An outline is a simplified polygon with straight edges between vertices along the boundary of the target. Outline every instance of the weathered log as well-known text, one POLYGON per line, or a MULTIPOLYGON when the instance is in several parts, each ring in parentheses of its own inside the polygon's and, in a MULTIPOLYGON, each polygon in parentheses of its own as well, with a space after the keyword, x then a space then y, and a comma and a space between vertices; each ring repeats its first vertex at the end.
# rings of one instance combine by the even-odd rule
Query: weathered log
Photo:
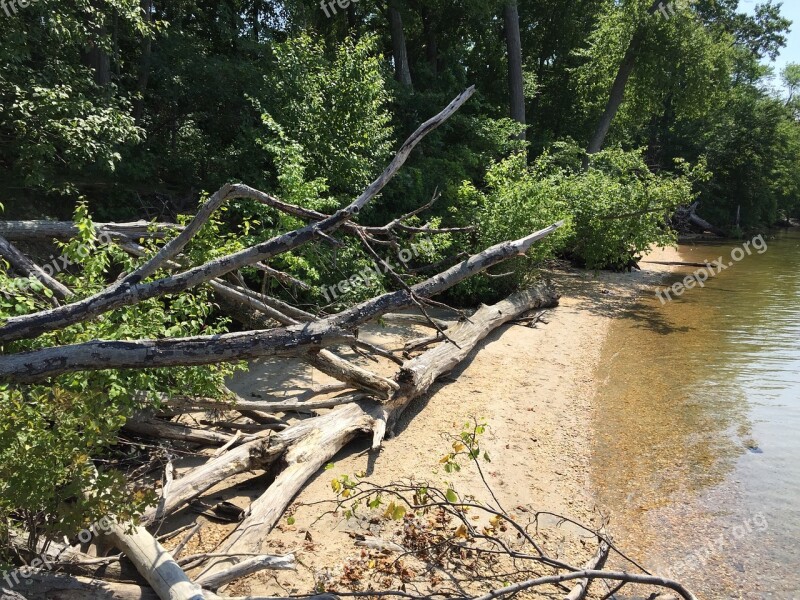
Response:
MULTIPOLYGON (((396 388, 394 382, 351 363, 326 350, 304 352, 299 357, 322 372, 365 392, 386 399, 396 388)), ((268 318, 275 319, 284 326, 297 325, 299 321, 275 309, 263 305, 254 299, 250 298, 245 299, 226 296, 220 303, 224 311, 250 329, 259 330, 268 329, 270 325, 268 318)))
MULTIPOLYGON (((413 306, 418 298, 430 298, 468 278, 506 260, 525 253, 535 243, 560 228, 562 221, 522 239, 500 243, 485 250, 448 270, 410 288, 386 293, 334 315, 312 322, 263 331, 252 331, 220 335, 160 340, 116 341, 95 341, 16 354, 0 358, 0 379, 21 383, 31 383, 62 373, 86 370, 198 365, 268 356, 295 356, 314 347, 332 346, 350 342, 352 338, 347 332, 390 311, 413 306)), ((9 319, 1 331, 14 320, 9 319)))
POLYGON ((708 231, 716 235, 723 237, 725 236, 725 232, 700 217, 694 213, 691 213, 688 218, 689 218, 690 222, 704 231, 708 231))
POLYGON ((354 402, 366 395, 358 393, 343 395, 328 399, 303 401, 301 396, 285 401, 279 401, 271 398, 264 400, 251 400, 241 399, 237 400, 235 405, 228 406, 215 399, 191 398, 175 398, 166 401, 168 406, 178 410, 188 411, 193 410, 234 409, 238 411, 255 411, 265 414, 281 412, 308 412, 330 408, 354 402))
MULTIPOLYGON (((186 504, 220 482, 236 474, 268 468, 286 448, 286 442, 282 439, 262 438, 245 444, 209 461, 205 465, 195 468, 172 484, 169 495, 159 505, 146 511, 142 518, 142 523, 149 524, 155 521, 158 514, 168 515, 186 504)), ((286 433, 285 431, 271 437, 275 438, 286 433)))
MULTIPOLYGON (((535 287, 517 294, 493 306, 483 306, 467 321, 460 322, 449 330, 449 336, 454 343, 445 343, 406 363, 396 378, 400 388, 384 406, 362 402, 339 408, 326 415, 305 421, 283 432, 284 435, 301 426, 306 430, 302 435, 295 435, 296 441, 288 446, 285 459, 287 466, 277 477, 264 494, 252 503, 245 519, 217 550, 234 554, 260 553, 266 535, 273 527, 294 497, 311 477, 351 440, 359 433, 372 431, 374 447, 379 446, 388 425, 392 425, 412 400, 427 392, 436 379, 454 368, 494 329, 533 309, 557 305, 558 295, 544 283, 535 287)), ((206 573, 214 573, 229 567, 229 561, 221 559, 209 566, 206 573)))
MULTIPOLYGON (((48 241, 54 239, 65 241, 75 238, 80 233, 74 222, 62 221, 32 220, 34 221, 0 221, 0 235, 10 241, 48 241)), ((145 221, 127 223, 94 223, 94 227, 97 234, 107 233, 113 238, 119 236, 135 239, 142 238, 164 238, 168 232, 183 229, 180 225, 169 223, 152 223, 145 221)))
POLYGON ((110 526, 102 530, 112 542, 133 564, 137 570, 147 581, 160 600, 204 600, 203 592, 199 585, 192 582, 172 557, 170 553, 142 527, 131 525, 125 526, 112 521, 110 526))
POLYGON ((125 422, 124 430, 138 435, 160 439, 168 439, 197 444, 224 445, 231 441, 231 435, 195 428, 173 423, 169 423, 157 418, 144 414, 140 414, 125 422))
POLYGON ((235 580, 263 570, 292 570, 296 569, 296 563, 294 555, 278 556, 267 555, 251 557, 245 559, 235 564, 226 570, 218 572, 212 575, 202 576, 196 579, 196 582, 204 588, 215 591, 224 585, 235 580))

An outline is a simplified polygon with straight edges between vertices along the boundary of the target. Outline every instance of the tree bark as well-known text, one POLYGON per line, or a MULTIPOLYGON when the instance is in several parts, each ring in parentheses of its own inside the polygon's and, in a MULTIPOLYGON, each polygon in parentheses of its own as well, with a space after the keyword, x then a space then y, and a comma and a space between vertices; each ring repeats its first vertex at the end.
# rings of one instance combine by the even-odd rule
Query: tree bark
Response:
MULTIPOLYGON (((646 35, 647 21, 638 26, 625 53, 612 86, 606 106, 587 148, 587 155, 595 154, 601 150, 612 123, 624 99, 626 86, 635 66, 636 59, 646 35)), ((654 14, 663 0, 655 0, 647 12, 648 18, 654 14)), ((587 159, 585 166, 589 164, 587 159)))
POLYGON ((395 72, 395 78, 404 86, 408 88, 412 88, 412 81, 408 59, 407 48, 402 19, 398 0, 391 0, 388 9, 390 29, 392 43, 395 72))
MULTIPOLYGON (((517 0, 509 0, 504 6, 504 15, 505 33, 509 67, 508 76, 510 99, 510 117, 521 124, 526 126, 526 116, 522 64, 522 54, 519 17, 517 0)), ((524 131, 520 134, 520 139, 525 139, 526 135, 524 131)))

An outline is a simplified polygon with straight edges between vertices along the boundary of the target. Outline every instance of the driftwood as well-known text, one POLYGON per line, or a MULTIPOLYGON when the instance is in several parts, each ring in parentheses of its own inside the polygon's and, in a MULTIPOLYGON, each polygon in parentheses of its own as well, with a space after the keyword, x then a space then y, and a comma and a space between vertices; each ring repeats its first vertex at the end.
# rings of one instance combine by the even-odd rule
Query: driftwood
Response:
POLYGON ((726 235, 724 231, 698 216, 696 212, 700 202, 696 202, 688 207, 678 209, 673 220, 679 230, 687 226, 692 226, 698 228, 703 232, 707 231, 722 237, 726 235))
MULTIPOLYGON (((584 570, 596 570, 602 568, 607 558, 610 548, 609 543, 602 538, 595 554, 584 566, 584 570)), ((590 582, 590 578, 584 578, 579 580, 570 592, 564 598, 564 600, 583 600, 586 596, 590 582)))
MULTIPOLYGON (((10 241, 47 241, 55 239, 65 241, 75 238, 79 233, 77 226, 72 222, 37 220, 32 221, 0 221, 0 235, 10 241)), ((105 233, 113 238, 120 237, 135 239, 144 238, 154 238, 159 239, 165 237, 168 231, 180 231, 182 227, 172 223, 152 223, 145 221, 139 221, 128 223, 94 223, 95 230, 98 235, 105 233)))
POLYGON ((247 558, 235 564, 226 570, 200 577, 195 581, 204 588, 215 591, 224 585, 235 580, 263 570, 292 570, 296 569, 296 563, 294 555, 280 556, 263 555, 247 558))
POLYGON ((191 581, 167 550, 142 527, 130 525, 125 526, 114 522, 105 531, 111 541, 133 564, 139 573, 145 578, 156 594, 162 600, 204 600, 203 592, 199 585, 191 581))
POLYGON ((229 435, 168 422, 148 415, 140 414, 128 421, 124 427, 126 431, 139 435, 152 437, 158 439, 168 439, 198 444, 225 445, 231 441, 231 436, 229 435))
MULTIPOLYGON (((311 477, 354 437, 363 432, 372 432, 374 448, 379 445, 387 430, 413 399, 426 393, 437 378, 450 371, 468 356, 475 346, 493 330, 531 310, 557 304, 558 298, 554 291, 543 284, 491 306, 482 306, 471 318, 452 327, 448 335, 454 342, 443 344, 406 363, 395 378, 401 387, 385 406, 368 403, 358 403, 339 408, 326 415, 305 421, 280 433, 288 438, 294 430, 302 435, 295 435, 283 459, 287 465, 263 495, 252 503, 245 519, 220 547, 218 551, 234 553, 261 553, 265 534, 270 531, 294 497, 311 477)), ((220 559, 205 572, 213 573, 228 567, 229 561, 220 559)))

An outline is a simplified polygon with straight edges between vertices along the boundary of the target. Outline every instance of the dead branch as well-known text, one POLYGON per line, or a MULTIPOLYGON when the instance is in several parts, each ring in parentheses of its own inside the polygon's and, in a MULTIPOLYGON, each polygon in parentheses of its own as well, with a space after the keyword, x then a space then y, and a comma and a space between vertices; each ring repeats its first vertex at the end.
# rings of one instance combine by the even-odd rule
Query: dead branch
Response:
POLYGON ((171 294, 176 294, 246 266, 265 261, 281 253, 286 252, 334 231, 360 212, 385 186, 405 162, 412 151, 425 136, 444 122, 474 94, 474 87, 470 87, 451 102, 442 112, 425 122, 408 138, 384 172, 352 203, 329 217, 291 232, 286 233, 254 246, 169 277, 146 283, 141 281, 166 261, 173 258, 221 205, 231 199, 245 197, 239 187, 227 184, 211 197, 179 235, 162 248, 156 255, 132 275, 91 297, 62 307, 9 319, 0 328, 0 341, 6 342, 33 337, 96 317, 113 309, 134 304, 146 299, 171 294))

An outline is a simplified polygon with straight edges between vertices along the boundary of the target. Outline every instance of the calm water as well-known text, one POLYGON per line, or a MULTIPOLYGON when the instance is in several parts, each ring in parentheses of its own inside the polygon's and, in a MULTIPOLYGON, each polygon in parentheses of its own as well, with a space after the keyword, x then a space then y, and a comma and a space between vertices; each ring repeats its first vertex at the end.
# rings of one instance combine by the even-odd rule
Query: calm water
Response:
MULTIPOLYGON (((684 581, 701 599, 800 600, 800 286, 800 232, 793 231, 766 237, 768 250, 760 256, 755 252, 709 281, 704 289, 696 288, 664 306, 653 295, 646 298, 615 323, 604 348, 599 375, 602 382, 595 422, 597 434, 593 463, 593 477, 601 505, 609 507, 611 526, 621 544, 660 574, 684 581)), ((694 263, 723 256, 728 263, 733 246, 694 245, 681 247, 683 259, 694 263)), ((633 589, 623 598, 643 598, 633 589)))

